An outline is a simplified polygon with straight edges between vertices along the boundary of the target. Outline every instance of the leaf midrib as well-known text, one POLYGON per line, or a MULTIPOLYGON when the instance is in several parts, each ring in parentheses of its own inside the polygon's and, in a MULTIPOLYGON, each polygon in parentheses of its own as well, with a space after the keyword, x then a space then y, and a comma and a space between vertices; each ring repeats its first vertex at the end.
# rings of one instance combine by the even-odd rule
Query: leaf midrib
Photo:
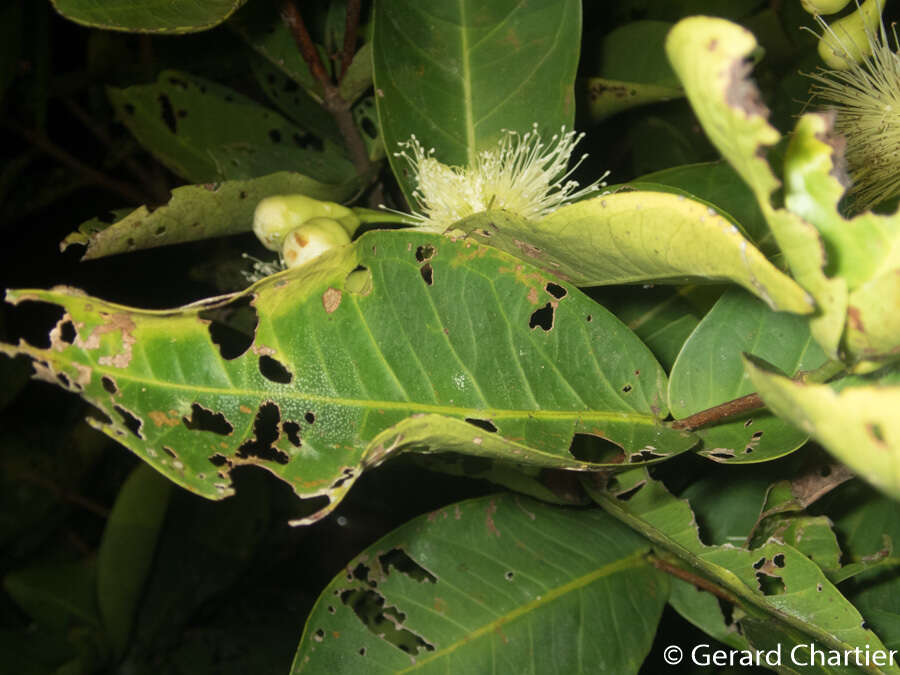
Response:
POLYGON ((411 672, 437 659, 446 657, 462 645, 471 643, 487 634, 493 634, 501 627, 571 592, 579 590, 599 579, 646 565, 646 549, 641 549, 626 557, 598 568, 561 586, 549 590, 530 602, 523 604, 485 624, 481 627, 464 635, 453 644, 429 654, 426 658, 416 660, 412 666, 395 672, 402 673, 411 672))

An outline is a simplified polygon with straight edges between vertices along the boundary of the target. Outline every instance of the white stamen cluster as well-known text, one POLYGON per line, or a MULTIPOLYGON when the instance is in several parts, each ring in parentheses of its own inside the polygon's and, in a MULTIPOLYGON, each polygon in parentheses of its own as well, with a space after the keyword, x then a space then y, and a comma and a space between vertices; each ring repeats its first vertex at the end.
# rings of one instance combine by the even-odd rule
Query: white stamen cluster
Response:
POLYGON ((532 221, 542 218, 565 204, 578 200, 606 185, 602 181, 604 177, 579 190, 579 183, 569 178, 588 155, 584 155, 567 170, 572 151, 584 135, 563 129, 546 144, 541 140, 536 123, 525 135, 505 129, 497 149, 480 152, 471 167, 447 166, 434 159, 434 149, 425 150, 414 135, 407 142, 399 144, 403 150, 394 155, 405 159, 414 171, 416 187, 412 195, 415 201, 413 217, 419 227, 431 231, 443 232, 458 221, 474 214, 493 209, 502 209, 532 221))
MULTIPOLYGON (((846 159, 853 182, 850 192, 854 210, 863 210, 900 193, 900 55, 896 31, 894 31, 894 50, 890 45, 885 27, 881 22, 879 30, 865 30, 871 55, 857 64, 851 57, 859 48, 854 45, 843 45, 842 37, 834 32, 829 33, 845 48, 847 60, 855 64, 844 70, 820 69, 810 76, 816 81, 811 90, 812 95, 836 111, 835 130, 846 138, 846 159)), ((827 32, 831 30, 821 18, 816 17, 827 32)))

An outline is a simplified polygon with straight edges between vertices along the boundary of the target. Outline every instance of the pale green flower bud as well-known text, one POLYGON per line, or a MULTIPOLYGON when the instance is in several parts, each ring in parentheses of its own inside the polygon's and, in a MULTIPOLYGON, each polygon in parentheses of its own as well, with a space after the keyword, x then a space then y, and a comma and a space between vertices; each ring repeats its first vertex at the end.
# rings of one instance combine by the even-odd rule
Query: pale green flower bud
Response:
POLYGON ((800 0, 802 6, 808 13, 815 14, 823 14, 828 15, 836 13, 842 10, 849 4, 850 0, 800 0))
POLYGON ((881 22, 882 0, 866 0, 856 11, 830 24, 819 41, 818 52, 823 61, 830 67, 841 70, 849 69, 872 54, 872 36, 877 34, 881 22))
POLYGON ((332 218, 317 217, 310 219, 298 228, 289 233, 284 239, 281 251, 283 260, 287 268, 293 268, 298 267, 315 258, 330 249, 350 243, 350 238, 344 226, 332 218))
POLYGON ((280 195, 266 198, 260 201, 255 210, 253 226, 253 231, 266 248, 277 251, 281 250, 286 236, 313 218, 327 218, 337 222, 343 229, 348 239, 361 223, 352 210, 337 203, 317 200, 304 195, 280 195))

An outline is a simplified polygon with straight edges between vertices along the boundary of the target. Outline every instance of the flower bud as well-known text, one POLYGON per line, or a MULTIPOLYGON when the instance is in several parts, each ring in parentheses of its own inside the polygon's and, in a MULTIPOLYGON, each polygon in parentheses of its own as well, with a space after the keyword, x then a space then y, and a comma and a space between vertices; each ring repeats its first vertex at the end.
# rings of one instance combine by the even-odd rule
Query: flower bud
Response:
POLYGON ((287 268, 294 268, 302 265, 330 249, 350 243, 350 238, 345 228, 337 221, 331 218, 316 217, 310 219, 298 228, 289 233, 284 239, 282 249, 282 258, 287 268))
POLYGON ((282 249, 286 236, 313 218, 327 218, 339 224, 348 238, 356 229, 360 222, 352 210, 337 203, 317 200, 307 196, 298 194, 272 196, 261 200, 257 206, 254 214, 253 231, 266 248, 277 251, 282 249))
POLYGON ((800 0, 803 8, 810 14, 821 14, 828 15, 836 13, 840 11, 849 4, 850 0, 800 0))
POLYGON ((872 53, 872 36, 877 35, 881 20, 882 0, 867 0, 852 13, 832 23, 822 36, 818 46, 818 54, 829 67, 841 70, 845 70, 862 61, 872 53))

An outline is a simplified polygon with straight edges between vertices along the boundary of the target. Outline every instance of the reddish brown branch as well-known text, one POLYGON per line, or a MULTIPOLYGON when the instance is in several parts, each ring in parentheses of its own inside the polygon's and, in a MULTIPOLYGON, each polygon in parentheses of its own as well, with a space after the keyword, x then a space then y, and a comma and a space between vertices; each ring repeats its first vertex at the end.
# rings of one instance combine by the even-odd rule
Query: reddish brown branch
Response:
POLYGON ((360 0, 348 0, 346 16, 344 42, 340 72, 338 79, 339 82, 343 79, 352 61, 355 50, 360 14, 360 0))
POLYGON ((329 76, 299 12, 293 0, 281 0, 281 16, 292 35, 310 71, 323 88, 323 105, 333 116, 347 148, 351 160, 358 174, 364 182, 372 179, 372 166, 363 140, 356 125, 351 112, 351 104, 342 97, 338 87, 329 76))
POLYGON ((766 407, 759 394, 753 393, 718 405, 673 422, 672 427, 678 429, 693 430, 741 413, 766 407))

